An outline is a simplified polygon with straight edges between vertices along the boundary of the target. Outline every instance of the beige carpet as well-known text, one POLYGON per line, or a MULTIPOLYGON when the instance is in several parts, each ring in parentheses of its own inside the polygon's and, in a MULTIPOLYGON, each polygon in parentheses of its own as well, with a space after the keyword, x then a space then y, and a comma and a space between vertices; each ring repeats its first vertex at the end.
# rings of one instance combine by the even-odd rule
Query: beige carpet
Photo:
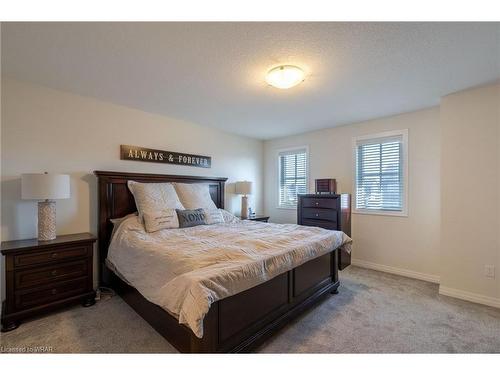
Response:
MULTIPOLYGON (((367 270, 351 266, 341 273, 340 294, 329 297, 288 325, 260 348, 258 352, 287 353, 392 353, 396 352, 411 353, 474 353, 479 352, 500 353, 500 310, 438 295, 437 285, 375 271, 367 270)), ((79 306, 24 323, 16 330, 0 335, 0 351, 21 351, 37 349, 76 353, 137 353, 141 352, 158 353, 172 353, 177 351, 117 296, 109 300, 100 302, 88 309, 79 306)))

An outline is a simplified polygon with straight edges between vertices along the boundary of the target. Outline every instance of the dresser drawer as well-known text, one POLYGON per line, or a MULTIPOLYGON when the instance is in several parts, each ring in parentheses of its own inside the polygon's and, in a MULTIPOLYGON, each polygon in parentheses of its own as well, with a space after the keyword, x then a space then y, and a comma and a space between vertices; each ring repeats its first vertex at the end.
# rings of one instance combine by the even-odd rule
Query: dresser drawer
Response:
POLYGON ((325 220, 330 221, 337 222, 337 211, 333 209, 308 208, 303 208, 302 211, 302 218, 304 219, 308 219, 325 220))
POLYGON ((19 267, 25 266, 45 263, 54 261, 69 260, 73 258, 77 258, 84 257, 91 255, 92 248, 87 246, 76 246, 74 247, 61 249, 55 248, 52 250, 46 250, 42 252, 33 253, 14 256, 14 266, 19 267))
POLYGON ((88 271, 88 262, 85 258, 81 260, 72 262, 55 264, 51 266, 40 267, 36 269, 17 271, 14 274, 16 288, 24 288, 42 285, 47 283, 51 283, 66 280, 73 279, 86 276, 88 271))
POLYGON ((301 223, 301 225, 308 226, 313 226, 331 230, 338 230, 338 225, 336 221, 319 220, 315 219, 303 219, 301 223))
POLYGON ((36 306, 41 305, 76 295, 81 294, 87 290, 87 278, 81 278, 75 280, 54 284, 49 287, 42 289, 39 288, 30 290, 18 291, 15 294, 15 305, 17 309, 23 309, 36 306))
POLYGON ((304 208, 313 207, 318 208, 322 208, 337 209, 338 205, 338 198, 323 198, 317 197, 319 198, 302 198, 301 200, 303 209, 304 208))

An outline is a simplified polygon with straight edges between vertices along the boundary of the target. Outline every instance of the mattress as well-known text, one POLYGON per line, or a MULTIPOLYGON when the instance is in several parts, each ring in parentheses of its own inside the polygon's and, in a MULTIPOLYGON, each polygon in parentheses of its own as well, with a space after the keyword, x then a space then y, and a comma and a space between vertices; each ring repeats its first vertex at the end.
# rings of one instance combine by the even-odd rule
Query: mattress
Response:
POLYGON ((234 222, 177 229, 169 229, 147 234, 137 217, 133 216, 124 220, 116 230, 110 245, 107 261, 125 281, 139 291, 147 300, 160 306, 190 328, 197 337, 203 337, 203 319, 214 302, 241 292, 263 283, 308 261, 339 248, 349 252, 352 240, 342 232, 289 224, 277 224, 238 220, 234 222))

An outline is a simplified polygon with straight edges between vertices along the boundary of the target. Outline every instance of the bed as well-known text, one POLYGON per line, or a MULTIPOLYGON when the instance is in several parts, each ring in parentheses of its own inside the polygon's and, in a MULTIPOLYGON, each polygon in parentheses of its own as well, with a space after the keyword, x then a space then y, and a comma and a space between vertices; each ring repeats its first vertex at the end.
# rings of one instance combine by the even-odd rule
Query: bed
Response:
MULTIPOLYGON (((135 283, 126 282, 122 274, 107 260, 113 227, 110 219, 119 218, 136 211, 134 199, 127 187, 128 180, 143 182, 172 182, 209 184, 210 196, 218 208, 224 208, 224 189, 226 178, 95 171, 98 178, 99 224, 99 274, 101 285, 112 287, 132 308, 176 348, 183 353, 249 352, 284 325, 303 311, 331 293, 336 294, 339 285, 337 248, 325 250, 314 258, 304 261, 297 266, 284 272, 276 272, 272 277, 253 286, 216 300, 209 304, 197 331, 193 325, 179 323, 179 317, 167 311, 161 304, 153 303, 151 297, 140 287, 134 288, 135 283)), ((270 224, 248 223, 237 224, 248 233, 265 233, 270 224)), ((198 229, 200 233, 216 229, 198 229)), ((325 230, 308 228, 307 230, 325 230)), ((298 231, 302 228, 293 228, 298 231)))

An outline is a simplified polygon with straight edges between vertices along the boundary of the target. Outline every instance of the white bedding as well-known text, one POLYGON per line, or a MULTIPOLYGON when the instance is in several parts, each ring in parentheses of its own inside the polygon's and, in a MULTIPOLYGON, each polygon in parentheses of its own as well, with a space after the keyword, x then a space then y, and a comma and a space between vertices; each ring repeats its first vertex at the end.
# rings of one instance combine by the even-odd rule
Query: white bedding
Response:
POLYGON ((147 234, 137 217, 128 217, 117 229, 108 251, 108 261, 125 280, 136 288, 146 299, 160 306, 179 319, 179 323, 188 325, 198 338, 203 336, 203 319, 212 304, 216 301, 251 288, 306 262, 340 247, 349 252, 352 240, 342 232, 289 224, 275 224, 236 220, 231 223, 198 226, 184 229, 169 229, 147 234))

